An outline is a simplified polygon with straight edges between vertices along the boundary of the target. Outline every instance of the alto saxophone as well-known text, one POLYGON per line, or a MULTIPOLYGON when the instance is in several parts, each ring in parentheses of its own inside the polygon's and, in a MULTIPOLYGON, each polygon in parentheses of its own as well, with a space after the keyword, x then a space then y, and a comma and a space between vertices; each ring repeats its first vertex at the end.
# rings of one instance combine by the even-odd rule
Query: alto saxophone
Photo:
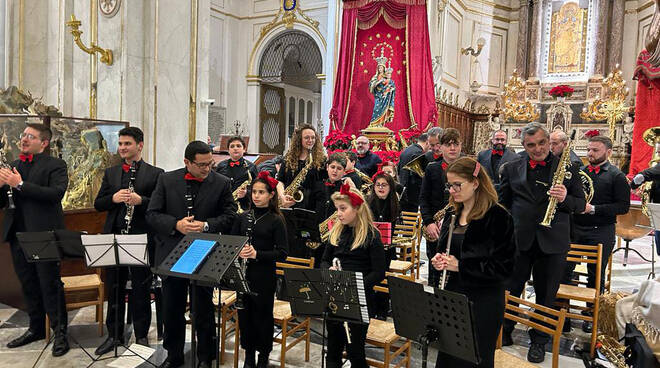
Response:
POLYGON ((300 172, 296 175, 292 182, 284 190, 284 196, 288 195, 293 197, 294 201, 298 203, 302 202, 304 198, 304 194, 300 188, 313 164, 313 155, 310 149, 308 156, 306 165, 302 168, 300 172))
MULTIPOLYGON (((571 172, 567 169, 571 167, 570 156, 570 152, 573 140, 575 135, 575 131, 572 132, 571 137, 563 151, 558 165, 553 177, 552 183, 550 187, 551 188, 556 185, 561 185, 564 181, 566 179, 570 180, 572 176, 571 172)), ((551 223, 555 215, 557 206, 557 198, 550 196, 548 205, 543 219, 540 223, 540 225, 550 228, 551 227, 551 223)))
POLYGON ((359 176, 363 183, 361 186, 360 190, 364 193, 368 193, 370 189, 373 185, 373 183, 372 179, 368 175, 357 169, 354 169, 358 176, 359 176))
MULTIPOLYGON (((437 224, 438 222, 444 218, 446 213, 449 211, 453 211, 453 207, 452 205, 448 203, 445 207, 436 212, 433 217, 433 222, 437 224)), ((424 238, 428 241, 436 241, 437 239, 432 238, 428 232, 427 230, 427 226, 423 226, 422 229, 423 234, 424 238)))
POLYGON ((252 178, 249 170, 249 168, 247 172, 248 176, 248 179, 246 180, 233 191, 232 194, 234 201, 237 202, 238 207, 237 212, 239 214, 243 213, 244 211, 241 207, 238 196, 239 191, 246 189, 250 184, 252 180, 252 178))
MULTIPOLYGON (((130 231, 132 219, 134 213, 135 205, 130 205, 126 202, 126 211, 125 218, 126 227, 122 230, 122 234, 128 234, 130 231)), ((133 161, 130 168, 130 177, 128 185, 128 189, 131 194, 135 192, 134 184, 136 179, 136 163, 137 162, 133 161)))
POLYGON ((338 216, 338 212, 336 210, 334 213, 329 216, 326 220, 319 224, 319 229, 321 241, 324 242, 328 240, 330 235, 329 223, 336 220, 338 216))

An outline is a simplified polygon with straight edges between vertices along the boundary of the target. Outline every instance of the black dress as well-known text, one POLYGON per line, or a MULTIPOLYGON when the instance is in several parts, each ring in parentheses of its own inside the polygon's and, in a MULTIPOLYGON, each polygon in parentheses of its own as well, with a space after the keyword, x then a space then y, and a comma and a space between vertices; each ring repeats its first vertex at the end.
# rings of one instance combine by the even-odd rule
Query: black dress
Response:
MULTIPOLYGON (((374 317, 374 294, 373 287, 384 279, 385 275, 384 262, 384 252, 380 237, 375 229, 368 235, 364 244, 351 251, 353 239, 353 228, 345 226, 336 247, 328 243, 323 256, 322 268, 329 268, 334 258, 339 259, 343 271, 363 272, 367 303, 370 317, 374 317)), ((342 366, 342 353, 345 346, 352 368, 366 368, 365 341, 368 328, 367 324, 348 323, 348 327, 352 343, 347 344, 346 332, 342 323, 334 321, 326 321, 328 338, 326 361, 327 368, 338 368, 342 366)))
MULTIPOLYGON (((274 297, 276 286, 276 261, 286 260, 288 248, 284 220, 278 215, 271 212, 266 208, 255 208, 252 236, 252 245, 257 252, 256 259, 248 259, 246 277, 251 290, 257 296, 245 296, 245 309, 238 310, 241 346, 247 351, 258 351, 262 354, 268 354, 272 349, 272 338, 274 330, 273 309, 274 297)), ((252 212, 244 212, 235 222, 232 231, 233 235, 247 235, 249 224, 248 217, 252 212)))
MULTIPOLYGON (((392 219, 390 200, 389 199, 381 199, 376 197, 369 203, 373 216, 375 222, 390 222, 392 231, 394 231, 394 228, 398 220, 398 216, 392 219)), ((389 312, 389 293, 376 292, 375 318, 386 320, 389 312)), ((387 243, 385 251, 385 271, 389 270, 391 261, 396 259, 396 248, 387 243)), ((393 193, 389 193, 392 195, 397 195, 393 193)))

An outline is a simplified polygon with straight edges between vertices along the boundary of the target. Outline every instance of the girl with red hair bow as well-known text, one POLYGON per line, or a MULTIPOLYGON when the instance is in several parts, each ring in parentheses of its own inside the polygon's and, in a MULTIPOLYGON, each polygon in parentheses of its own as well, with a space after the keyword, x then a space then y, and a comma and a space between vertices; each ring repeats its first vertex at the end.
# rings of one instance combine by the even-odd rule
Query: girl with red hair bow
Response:
MULTIPOLYGON (((359 191, 348 184, 343 184, 339 192, 334 193, 331 197, 338 214, 338 220, 330 231, 329 242, 326 246, 321 267, 335 270, 361 272, 363 276, 368 308, 370 317, 374 316, 375 301, 373 287, 385 278, 385 255, 379 232, 373 225, 373 218, 371 212, 362 195, 359 191)), ((365 341, 368 328, 367 324, 348 323, 348 333, 350 337, 350 344, 347 338, 347 333, 342 323, 335 321, 327 321, 328 340, 326 362, 328 368, 337 368, 342 366, 342 353, 345 347, 352 367, 367 367, 365 355, 365 341)))
POLYGON ((288 246, 285 222, 278 205, 277 187, 278 181, 270 176, 268 172, 262 170, 251 184, 251 209, 241 214, 234 223, 232 234, 247 236, 251 239, 240 252, 239 257, 247 261, 246 278, 251 291, 257 295, 241 295, 244 308, 238 310, 241 346, 245 351, 245 367, 267 367, 268 357, 272 349, 272 338, 274 330, 273 311, 274 297, 276 286, 276 262, 285 260, 287 256, 288 246), (259 352, 258 361, 255 365, 255 354, 259 352))

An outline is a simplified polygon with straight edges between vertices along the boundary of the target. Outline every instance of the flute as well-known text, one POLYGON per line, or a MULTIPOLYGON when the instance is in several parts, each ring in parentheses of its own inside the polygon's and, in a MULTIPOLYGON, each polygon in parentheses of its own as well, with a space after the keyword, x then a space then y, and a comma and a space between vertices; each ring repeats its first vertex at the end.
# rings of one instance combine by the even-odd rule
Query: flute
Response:
MULTIPOLYGON (((456 215, 454 214, 453 213, 450 220, 448 237, 446 249, 446 254, 449 255, 451 247, 451 243, 455 222, 456 215)), ((447 271, 448 271, 446 267, 443 271, 442 276, 440 287, 441 290, 445 290, 444 289, 446 285, 447 271)))

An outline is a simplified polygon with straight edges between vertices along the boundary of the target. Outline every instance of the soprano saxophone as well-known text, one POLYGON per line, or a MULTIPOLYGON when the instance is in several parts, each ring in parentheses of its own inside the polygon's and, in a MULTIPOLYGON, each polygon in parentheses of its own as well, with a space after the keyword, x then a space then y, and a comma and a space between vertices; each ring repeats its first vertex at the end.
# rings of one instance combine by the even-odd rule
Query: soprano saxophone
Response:
POLYGON ((291 183, 284 190, 284 195, 288 195, 293 197, 294 201, 298 203, 302 202, 304 198, 304 194, 300 188, 313 164, 313 155, 310 149, 308 156, 306 164, 295 177, 291 183))
MULTIPOLYGON (((130 231, 132 219, 134 214, 135 206, 130 204, 126 203, 126 211, 125 218, 126 228, 122 230, 122 234, 128 234, 130 231)), ((130 177, 128 185, 128 189, 131 194, 135 192, 134 184, 136 179, 136 163, 137 162, 133 161, 130 168, 130 177)))
MULTIPOLYGON (((573 174, 567 169, 571 167, 570 156, 570 152, 575 134, 574 130, 563 151, 558 165, 553 177, 552 183, 550 187, 551 188, 556 185, 561 185, 565 179, 570 180, 573 174)), ((550 228, 556 212, 558 200, 554 197, 550 196, 548 205, 543 219, 540 223, 540 225, 550 228)))
POLYGON ((233 191, 232 194, 234 201, 237 202, 238 207, 237 212, 239 214, 243 213, 244 211, 241 207, 238 196, 239 191, 240 191, 247 188, 251 182, 252 180, 251 174, 249 170, 249 168, 247 172, 248 176, 248 179, 246 180, 233 191))

